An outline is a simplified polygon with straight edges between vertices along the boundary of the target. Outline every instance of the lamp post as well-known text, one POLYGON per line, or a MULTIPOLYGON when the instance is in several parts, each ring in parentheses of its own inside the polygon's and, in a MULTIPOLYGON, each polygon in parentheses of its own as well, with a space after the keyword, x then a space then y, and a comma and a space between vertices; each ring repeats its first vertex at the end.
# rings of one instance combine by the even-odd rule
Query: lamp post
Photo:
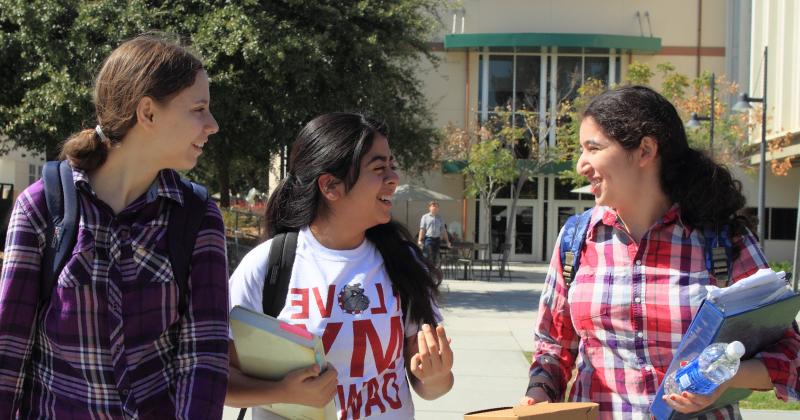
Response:
POLYGON ((763 96, 759 98, 750 97, 747 93, 740 94, 740 100, 733 106, 733 110, 739 112, 746 112, 752 109, 750 102, 758 102, 762 103, 762 115, 759 172, 758 197, 758 230, 757 232, 762 249, 764 249, 765 241, 765 196, 766 158, 767 96, 768 62, 768 47, 764 46, 763 96))
POLYGON ((700 121, 710 121, 709 138, 709 155, 713 158, 714 151, 713 147, 714 135, 715 111, 715 74, 712 72, 710 84, 711 92, 711 103, 710 114, 707 116, 698 116, 696 112, 692 112, 690 120, 686 123, 686 127, 693 130, 700 128, 700 121))

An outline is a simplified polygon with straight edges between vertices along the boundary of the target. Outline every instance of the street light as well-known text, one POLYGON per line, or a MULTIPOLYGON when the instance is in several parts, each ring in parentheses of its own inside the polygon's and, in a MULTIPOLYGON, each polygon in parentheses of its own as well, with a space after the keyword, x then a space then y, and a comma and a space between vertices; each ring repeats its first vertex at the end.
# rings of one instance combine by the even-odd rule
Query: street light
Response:
POLYGON ((762 249, 764 249, 765 241, 765 184, 766 168, 765 164, 766 158, 766 133, 767 121, 766 117, 767 111, 767 95, 768 63, 768 47, 764 46, 763 87, 763 98, 757 98, 751 97, 746 93, 740 93, 740 100, 733 106, 733 110, 739 112, 746 112, 752 109, 750 102, 757 102, 762 103, 762 115, 759 172, 758 199, 758 229, 757 233, 762 249))
POLYGON ((711 92, 711 107, 709 116, 698 116, 698 113, 693 112, 690 119, 686 124, 686 128, 693 130, 700 129, 700 121, 710 121, 709 140, 709 155, 713 158, 714 125, 715 121, 715 74, 712 72, 710 84, 711 92))

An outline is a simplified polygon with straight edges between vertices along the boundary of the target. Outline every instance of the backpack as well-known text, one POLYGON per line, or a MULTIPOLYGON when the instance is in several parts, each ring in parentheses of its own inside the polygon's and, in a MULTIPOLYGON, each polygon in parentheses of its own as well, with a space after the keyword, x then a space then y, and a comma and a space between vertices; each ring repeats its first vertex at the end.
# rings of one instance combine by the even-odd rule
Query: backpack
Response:
MULTIPOLYGON (((564 226, 559 249, 563 275, 567 289, 571 286, 580 264, 580 255, 585 242, 588 227, 593 209, 589 209, 580 214, 569 217, 564 226)), ((727 287, 729 282, 730 268, 732 264, 732 244, 730 240, 728 226, 723 226, 722 230, 704 229, 704 252, 706 269, 717 279, 718 283, 727 287)))
MULTIPOLYGON (((44 304, 48 302, 57 278, 71 253, 76 241, 80 211, 80 205, 73 179, 71 166, 65 161, 46 162, 43 168, 43 184, 49 217, 45 232, 46 241, 41 269, 40 303, 44 304)), ((167 228, 169 259, 179 291, 179 313, 186 313, 188 302, 188 283, 191 259, 194 250, 195 240, 207 207, 208 193, 203 186, 181 178, 184 201, 183 206, 175 205, 171 207, 167 228)))

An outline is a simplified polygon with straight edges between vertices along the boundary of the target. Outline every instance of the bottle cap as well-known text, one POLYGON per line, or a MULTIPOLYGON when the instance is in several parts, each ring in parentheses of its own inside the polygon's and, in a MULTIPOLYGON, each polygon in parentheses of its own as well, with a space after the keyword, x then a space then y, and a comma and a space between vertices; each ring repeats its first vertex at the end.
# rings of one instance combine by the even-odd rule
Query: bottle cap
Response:
POLYGON ((727 345, 726 350, 726 355, 730 358, 734 358, 739 359, 744 355, 745 351, 744 345, 738 341, 733 341, 727 345))

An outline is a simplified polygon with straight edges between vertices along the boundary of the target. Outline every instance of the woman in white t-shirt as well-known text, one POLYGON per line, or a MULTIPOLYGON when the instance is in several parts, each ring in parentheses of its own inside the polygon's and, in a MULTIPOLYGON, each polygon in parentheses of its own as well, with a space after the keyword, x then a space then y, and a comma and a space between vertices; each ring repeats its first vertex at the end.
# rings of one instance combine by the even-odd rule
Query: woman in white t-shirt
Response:
MULTIPOLYGON (((391 220, 392 196, 398 184, 395 162, 388 143, 386 125, 359 114, 332 113, 316 117, 300 131, 290 155, 289 174, 272 194, 267 205, 266 220, 268 237, 290 231, 298 231, 297 249, 285 305, 277 318, 303 327, 322 338, 330 368, 322 373, 314 366, 291 373, 278 382, 250 378, 240 372, 234 346, 231 341, 231 370, 226 405, 246 407, 282 402, 321 406, 334 399, 340 419, 362 418, 411 419, 414 413, 409 384, 421 398, 435 399, 449 391, 453 384, 453 355, 436 305, 441 277, 416 246, 412 236, 405 227, 391 220)), ((270 243, 270 239, 248 253, 230 279, 231 306, 239 305, 258 311, 262 311, 262 294, 270 243)), ((255 409, 255 418, 268 418, 265 410, 255 409)))

